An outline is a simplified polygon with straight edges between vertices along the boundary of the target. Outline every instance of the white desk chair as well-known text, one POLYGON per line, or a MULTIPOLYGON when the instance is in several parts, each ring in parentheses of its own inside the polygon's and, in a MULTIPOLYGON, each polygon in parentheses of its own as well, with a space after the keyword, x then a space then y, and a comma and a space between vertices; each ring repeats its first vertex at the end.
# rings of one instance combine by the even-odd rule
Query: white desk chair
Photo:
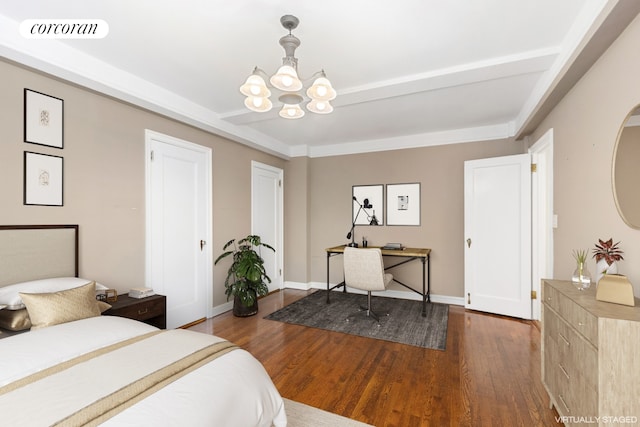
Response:
POLYGON ((371 291, 384 291, 392 280, 394 276, 384 272, 384 265, 381 250, 376 248, 360 248, 346 247, 344 251, 344 256, 343 260, 345 284, 350 287, 361 290, 367 291, 368 297, 368 302, 367 307, 361 307, 361 311, 366 311, 366 315, 374 318, 379 324, 379 317, 371 308, 371 291))

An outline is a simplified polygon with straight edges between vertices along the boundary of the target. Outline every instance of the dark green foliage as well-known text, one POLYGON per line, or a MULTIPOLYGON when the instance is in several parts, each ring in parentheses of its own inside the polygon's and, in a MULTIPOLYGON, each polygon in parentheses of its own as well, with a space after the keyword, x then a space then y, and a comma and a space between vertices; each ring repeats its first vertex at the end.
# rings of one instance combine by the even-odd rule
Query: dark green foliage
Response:
POLYGON ((261 242, 260 236, 254 235, 250 235, 238 241, 234 239, 227 242, 222 249, 226 251, 218 256, 214 263, 216 265, 221 260, 232 254, 233 262, 229 268, 225 282, 225 292, 228 300, 232 295, 237 296, 245 307, 249 307, 253 305, 258 297, 268 294, 268 284, 272 281, 267 275, 264 266, 264 261, 260 254, 261 247, 264 247, 275 252, 273 247, 265 243, 261 242), (226 249, 233 245, 233 250, 226 249))

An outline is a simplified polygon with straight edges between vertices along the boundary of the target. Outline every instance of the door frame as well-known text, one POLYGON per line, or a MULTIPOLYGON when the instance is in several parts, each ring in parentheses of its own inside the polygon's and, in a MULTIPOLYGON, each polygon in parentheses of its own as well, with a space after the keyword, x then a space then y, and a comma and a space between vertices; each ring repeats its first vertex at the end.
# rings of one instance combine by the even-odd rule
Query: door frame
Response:
POLYGON ((532 288, 537 293, 537 298, 532 300, 532 319, 541 320, 541 279, 545 278, 549 279, 554 277, 554 235, 553 230, 556 226, 554 221, 553 198, 553 128, 551 128, 536 141, 528 150, 532 157, 532 163, 536 165, 536 171, 532 177, 532 288))
POLYGON ((276 259, 279 271, 275 279, 271 277, 272 281, 278 280, 278 289, 284 289, 284 256, 283 252, 284 242, 284 221, 283 217, 284 207, 284 173, 283 169, 252 160, 251 165, 251 226, 252 234, 255 234, 254 220, 259 214, 253 204, 253 196, 254 192, 253 183, 253 177, 255 169, 262 169, 277 174, 279 180, 279 184, 275 202, 278 210, 277 214, 278 232, 276 237, 277 241, 274 245, 276 259))
MULTIPOLYGON (((207 243, 213 242, 212 235, 212 149, 207 147, 151 130, 145 128, 145 287, 153 287, 149 281, 151 276, 151 261, 150 252, 152 243, 151 234, 151 195, 150 191, 151 185, 151 168, 152 154, 151 143, 154 141, 197 152, 205 155, 206 179, 204 183, 204 192, 206 199, 203 204, 205 211, 205 238, 207 243)), ((213 317, 213 277, 211 244, 205 244, 203 248, 205 265, 206 313, 206 318, 213 317)))

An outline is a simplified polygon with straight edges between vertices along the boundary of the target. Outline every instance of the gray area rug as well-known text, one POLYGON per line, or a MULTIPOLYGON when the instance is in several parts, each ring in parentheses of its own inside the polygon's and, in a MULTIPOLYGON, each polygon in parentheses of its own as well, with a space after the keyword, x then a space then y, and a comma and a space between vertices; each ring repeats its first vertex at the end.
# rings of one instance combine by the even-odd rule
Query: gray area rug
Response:
POLYGON ((380 314, 389 312, 389 316, 380 316, 380 327, 375 320, 367 317, 364 312, 357 313, 359 307, 367 305, 367 295, 331 291, 330 304, 326 304, 326 291, 317 291, 265 317, 265 319, 278 321, 389 341, 430 349, 445 350, 446 344, 448 313, 448 304, 427 303, 425 318, 421 316, 422 301, 372 296, 372 305, 373 311, 380 314), (348 315, 350 320, 346 321, 348 315))

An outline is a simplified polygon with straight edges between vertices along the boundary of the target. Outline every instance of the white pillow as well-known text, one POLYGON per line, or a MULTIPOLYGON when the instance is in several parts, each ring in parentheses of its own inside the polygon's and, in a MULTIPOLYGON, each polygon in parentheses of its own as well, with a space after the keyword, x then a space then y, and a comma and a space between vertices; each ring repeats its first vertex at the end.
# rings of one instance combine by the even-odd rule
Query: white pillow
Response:
MULTIPOLYGON (((60 277, 58 278, 51 278, 32 281, 13 284, 4 287, 0 287, 0 305, 6 305, 6 310, 17 310, 25 307, 19 292, 28 293, 48 293, 62 291, 83 286, 93 281, 91 280, 74 277, 60 277)), ((105 290, 109 288, 96 282, 96 290, 105 290)))

